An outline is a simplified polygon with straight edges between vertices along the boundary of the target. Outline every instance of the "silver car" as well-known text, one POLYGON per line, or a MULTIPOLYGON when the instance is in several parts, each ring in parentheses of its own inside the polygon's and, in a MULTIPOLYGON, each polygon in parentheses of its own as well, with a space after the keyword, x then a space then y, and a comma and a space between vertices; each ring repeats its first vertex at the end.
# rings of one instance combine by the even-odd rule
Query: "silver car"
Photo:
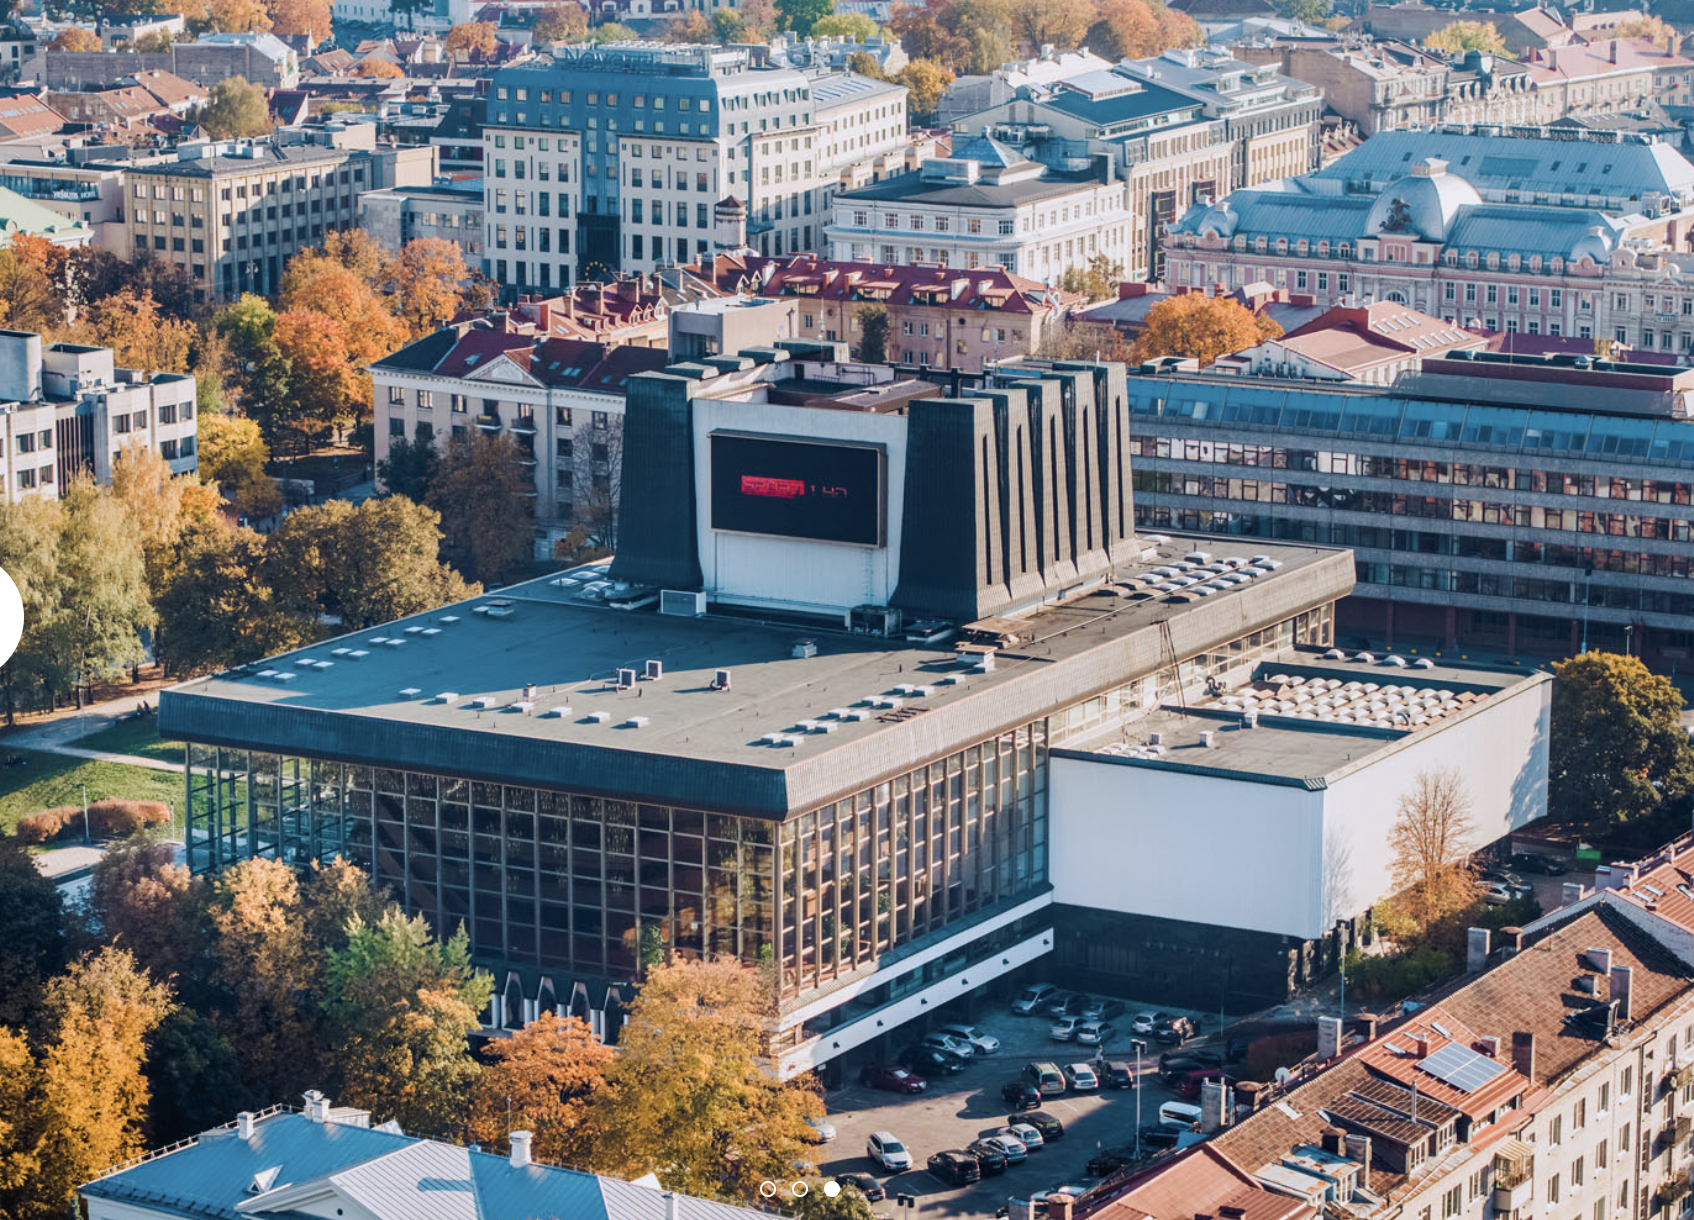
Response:
POLYGON ((1095 1046, 1102 1045, 1115 1036, 1115 1027, 1109 1021, 1098 1020, 1083 1022, 1077 1026, 1074 1032, 1074 1040, 1079 1044, 1095 1046))
POLYGON ((1052 1040, 1059 1041, 1070 1041, 1074 1039, 1078 1029, 1086 1023, 1083 1017, 1076 1015, 1057 1017, 1050 1027, 1049 1035, 1052 1040))
POLYGON ((973 1047, 978 1054, 993 1054, 999 1050, 1000 1044, 998 1039, 985 1031, 979 1026, 968 1024, 951 1024, 940 1026, 936 1032, 964 1039, 973 1047))

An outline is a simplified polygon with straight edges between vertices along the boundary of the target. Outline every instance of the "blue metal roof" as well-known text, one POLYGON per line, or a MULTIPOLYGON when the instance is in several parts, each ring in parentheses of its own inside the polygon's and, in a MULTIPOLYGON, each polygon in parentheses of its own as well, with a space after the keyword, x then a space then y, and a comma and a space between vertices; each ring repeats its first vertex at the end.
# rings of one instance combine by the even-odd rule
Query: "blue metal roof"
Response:
MULTIPOLYGON (((544 1165, 515 1166, 505 1157, 396 1133, 331 1122, 316 1122, 295 1114, 277 1114, 257 1120, 252 1137, 243 1141, 230 1127, 204 1133, 196 1143, 81 1186, 82 1194, 200 1220, 253 1220, 296 1215, 305 1201, 340 1196, 382 1220, 667 1220, 663 1191, 578 1171, 544 1165)), ((678 1195, 679 1220, 771 1220, 765 1212, 678 1195)))

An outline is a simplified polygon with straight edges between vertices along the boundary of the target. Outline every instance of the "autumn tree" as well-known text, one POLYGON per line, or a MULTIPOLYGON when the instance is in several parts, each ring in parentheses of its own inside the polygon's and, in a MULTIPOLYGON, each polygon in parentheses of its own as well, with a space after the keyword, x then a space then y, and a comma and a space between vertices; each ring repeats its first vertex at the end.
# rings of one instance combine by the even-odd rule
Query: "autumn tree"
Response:
POLYGON ((443 550, 449 563, 476 580, 506 582, 521 573, 530 563, 533 547, 532 477, 523 463, 524 453, 511 438, 490 435, 478 429, 465 437, 450 437, 440 458, 438 471, 431 487, 428 504, 440 513, 444 537, 443 550))
POLYGON ((1086 267, 1068 267, 1060 278, 1060 286, 1063 290, 1083 294, 1092 302, 1116 297, 1118 285, 1124 278, 1122 265, 1103 254, 1097 254, 1090 258, 1086 267))
POLYGON ((1108 324, 1088 322, 1072 318, 1050 328, 1043 336, 1034 354, 1047 359, 1120 361, 1134 364, 1133 348, 1116 328, 1108 324))
POLYGON ((1016 6, 1017 29, 1024 45, 1038 47, 1048 44, 1067 49, 1078 47, 1096 18, 1095 0, 1026 0, 1016 6))
POLYGON ((1315 25, 1327 19, 1331 14, 1330 4, 1325 0, 1273 0, 1273 7, 1277 16, 1283 19, 1315 25))
POLYGON ((457 24, 448 31, 443 43, 443 50, 453 59, 467 59, 486 58, 493 55, 498 46, 497 30, 493 23, 485 21, 475 21, 457 24))
POLYGON ((810 1132, 804 1119, 823 1113, 821 1101, 807 1084, 777 1081, 761 1064, 776 1003, 767 975, 732 961, 679 960, 651 968, 622 1030, 619 1055, 605 1071, 609 1092, 596 1108, 601 1131, 597 1169, 632 1175, 653 1170, 665 1188, 696 1196, 741 1199, 752 1197, 762 1180, 791 1178, 791 1165, 807 1156, 810 1132))
POLYGON ((455 243, 439 238, 417 238, 405 244, 396 263, 394 279, 394 302, 400 318, 412 337, 420 337, 430 333, 452 318, 461 309, 463 284, 469 273, 461 248, 455 243))
MULTIPOLYGON (((365 371, 370 364, 402 346, 408 337, 404 323, 396 317, 382 293, 392 268, 385 254, 370 268, 369 238, 345 239, 331 233, 322 248, 297 255, 286 267, 280 297, 281 310, 271 334, 280 354, 289 364, 288 384, 304 418, 327 426, 346 427, 370 408, 370 383, 365 371)), ((419 300, 428 299, 427 278, 420 273, 419 300)), ((419 260, 428 271, 429 258, 419 260)))
POLYGON ((48 45, 48 50, 61 52, 84 53, 98 52, 102 50, 102 44, 99 35, 91 30, 73 26, 61 30, 48 45))
POLYGON ((216 491, 203 485, 197 473, 173 474, 167 461, 152 447, 135 441, 121 449, 113 461, 109 493, 140 530, 147 587, 155 593, 165 587, 176 561, 176 549, 184 529, 191 523, 210 523, 219 500, 216 491))
POLYGON ((224 669, 308 644, 318 635, 314 618, 282 605, 268 579, 268 549, 265 539, 250 529, 219 524, 189 530, 180 547, 180 565, 156 599, 162 660, 167 672, 178 677, 224 669))
MULTIPOLYGON (((64 951, 63 905, 57 887, 37 869, 34 859, 13 836, 0 837, 0 926, 6 933, 0 940, 0 1025, 16 1028, 34 1024, 46 979, 60 968, 64 951)), ((0 1122, 4 1122, 4 1107, 0 1105, 0 1122)))
POLYGON ((432 438, 416 438, 394 437, 389 440, 387 457, 377 463, 376 469, 378 484, 385 492, 406 497, 415 501, 423 501, 428 495, 435 480, 439 463, 439 454, 432 438))
MULTIPOLYGON (((277 313, 265 298, 246 293, 214 318, 211 326, 227 345, 230 383, 241 411, 256 424, 266 445, 273 450, 307 424, 305 409, 292 391, 293 368, 276 339, 277 313)), ((204 451, 209 432, 206 416, 200 419, 201 446, 200 469, 207 471, 207 456, 204 451)), ((222 481, 223 476, 208 472, 205 477, 222 481)), ((231 489, 225 485, 224 495, 233 499, 231 489)))
POLYGON ((269 451, 256 420, 213 412, 200 415, 197 426, 199 445, 198 469, 204 478, 215 485, 222 497, 238 512, 255 521, 270 517, 281 509, 283 501, 274 479, 266 473, 269 451))
POLYGON ((49 702, 69 686, 70 674, 58 645, 58 628, 64 614, 67 585, 61 571, 59 543, 64 527, 64 505, 58 500, 32 495, 14 503, 0 497, 0 568, 6 571, 19 589, 24 613, 22 634, 13 655, 0 666, 0 697, 4 702, 8 723, 14 723, 19 707, 49 702))
POLYGON ((290 513, 270 538, 267 572, 281 606, 309 616, 334 615, 349 632, 425 611, 480 591, 441 561, 440 514, 402 497, 389 495, 355 505, 340 499, 290 513))
POLYGON ((108 848, 95 865, 88 890, 88 910, 102 942, 131 952, 139 966, 159 981, 174 982, 180 993, 183 983, 194 978, 200 967, 200 914, 203 903, 203 879, 193 876, 187 866, 176 862, 174 844, 158 838, 137 836, 108 848))
POLYGON ((1646 39, 1667 50, 1674 50, 1679 36, 1675 28, 1656 13, 1623 21, 1607 33, 1612 37, 1622 39, 1646 39))
POLYGON ((187 267, 158 256, 152 250, 139 250, 130 258, 120 258, 107 250, 96 247, 84 247, 73 251, 67 270, 71 300, 81 306, 129 291, 137 296, 150 295, 163 315, 171 317, 188 317, 196 312, 196 282, 190 277, 187 267))
POLYGON ((404 70, 392 62, 372 56, 361 61, 353 67, 351 74, 357 77, 373 79, 400 79, 405 77, 404 70))
POLYGON ((775 33, 780 19, 773 0, 743 0, 734 11, 741 24, 744 36, 755 39, 764 39, 775 33))
POLYGON ((538 15, 532 31, 533 41, 538 44, 579 41, 586 36, 588 29, 588 14, 582 5, 566 0, 562 2, 550 4, 538 15))
POLYGON ((1144 328, 1133 347, 1137 363, 1169 355, 1196 359, 1201 366, 1209 365, 1220 357, 1249 348, 1264 339, 1278 337, 1284 332, 1274 320, 1254 313, 1230 297, 1209 297, 1202 293, 1185 293, 1160 302, 1148 310, 1144 328))
POLYGON ((44 272, 24 259, 16 250, 9 248, 0 249, 0 324, 7 328, 37 332, 49 331, 63 321, 65 313, 62 297, 44 272))
POLYGON ((904 51, 914 59, 924 59, 938 63, 956 72, 961 70, 970 52, 970 42, 942 24, 933 10, 926 4, 894 4, 889 29, 900 38, 904 51))
POLYGON ((58 538, 57 568, 64 591, 55 631, 63 667, 73 675, 79 700, 95 679, 115 674, 143 659, 140 632, 152 624, 154 616, 146 583, 143 541, 139 526, 127 516, 122 505, 101 490, 85 475, 73 481, 64 494, 64 524, 58 538))
POLYGON ((532 1151, 537 1159, 555 1164, 576 1165, 588 1163, 594 1152, 594 1132, 590 1109, 593 1099, 604 1094, 606 1069, 617 1053, 599 1041, 581 1019, 544 1014, 507 1039, 490 1041, 485 1052, 487 1064, 470 1090, 467 1136, 487 1149, 505 1152, 508 1131, 527 1128, 533 1135, 532 1151))
POLYGON ((206 0, 206 22, 214 31, 240 33, 265 31, 271 23, 266 0, 206 0))
POLYGON ((887 307, 877 303, 860 305, 853 316, 859 335, 859 341, 854 358, 873 365, 887 361, 887 342, 889 331, 887 307))
POLYGON ((344 1093, 350 1103, 367 1108, 382 1119, 394 1119, 408 1131, 451 1132, 463 1121, 463 1097, 478 1073, 467 1043, 493 993, 492 978, 471 966, 468 938, 462 926, 445 942, 435 940, 422 916, 409 918, 393 907, 374 923, 353 920, 346 947, 329 953, 325 979, 324 1010, 344 1093))
POLYGON ((1495 54, 1505 54, 1506 48, 1503 39, 1494 23, 1488 22, 1460 20, 1452 22, 1433 32, 1424 39, 1424 45, 1431 49, 1440 50, 1459 55, 1472 50, 1495 54))
POLYGON ((213 84, 207 102, 198 109, 195 118, 205 133, 215 139, 251 138, 269 133, 272 126, 266 95, 262 87, 241 77, 228 77, 213 84))
POLYGON ((75 323, 54 335, 61 341, 113 348, 115 366, 135 369, 149 375, 160 372, 187 373, 191 366, 191 353, 198 334, 194 325, 185 319, 166 315, 149 292, 126 288, 86 306, 75 323))
POLYGON ((1396 817, 1389 834, 1392 878, 1407 914, 1424 929, 1474 901, 1473 874, 1468 862, 1473 831, 1470 800, 1459 771, 1447 767, 1419 771, 1410 789, 1399 797, 1396 817))
POLYGON ((281 36, 311 36, 315 41, 330 37, 332 30, 332 8, 330 0, 270 0, 271 32, 281 36))
POLYGON ((1549 752, 1548 813, 1557 820, 1611 826, 1649 821, 1682 808, 1694 784, 1694 750, 1680 720, 1684 701, 1669 678, 1651 673, 1638 658, 1593 651, 1554 665, 1549 752))
POLYGON ((844 1181, 839 1183, 839 1192, 832 1197, 814 1183, 802 1197, 794 1198, 790 1192, 785 1198, 784 1211, 790 1211, 799 1220, 876 1220, 877 1212, 855 1183, 844 1181))
POLYGON ((953 72, 935 61, 924 59, 913 59, 892 78, 895 83, 905 86, 908 90, 908 110, 915 125, 923 125, 933 121, 938 106, 955 77, 953 72))
POLYGON ((880 35, 882 31, 873 18, 861 13, 841 14, 833 12, 816 20, 811 28, 811 35, 818 38, 827 37, 865 42, 880 35))

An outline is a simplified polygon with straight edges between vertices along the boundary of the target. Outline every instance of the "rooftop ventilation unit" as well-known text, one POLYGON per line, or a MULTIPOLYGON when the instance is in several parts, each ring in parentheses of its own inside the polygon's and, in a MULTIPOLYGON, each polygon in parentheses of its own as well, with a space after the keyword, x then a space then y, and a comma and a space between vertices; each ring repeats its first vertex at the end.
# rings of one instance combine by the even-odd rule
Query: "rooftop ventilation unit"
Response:
POLYGON ((407 643, 403 638, 393 637, 384 641, 385 646, 392 648, 397 648, 407 643))
POLYGON ((532 700, 538 695, 538 688, 535 683, 531 682, 525 684, 523 691, 523 698, 527 700, 532 700))
POLYGON ((339 647, 331 650, 331 655, 341 657, 347 656, 352 651, 347 647, 339 647))
POLYGON ((460 617, 456 615, 443 615, 438 621, 441 625, 446 626, 454 624, 460 621, 460 617))
POLYGON ((411 635, 417 635, 422 633, 427 629, 421 625, 413 625, 404 629, 406 634, 411 635))
POLYGON ((858 722, 867 721, 870 717, 870 713, 868 709, 859 708, 847 710, 843 718, 845 720, 858 722))
POLYGON ((422 693, 419 688, 411 687, 401 689, 398 693, 400 698, 404 700, 409 700, 415 698, 422 693))
POLYGON ((660 596, 660 614, 687 617, 703 617, 708 609, 705 591, 692 591, 662 590, 660 596))
POLYGON ((644 678, 649 681, 655 681, 663 678, 663 661, 655 659, 648 659, 644 666, 644 678))
POLYGON ((1202 748, 1209 749, 1214 748, 1215 744, 1215 733, 1211 730, 1207 730, 1200 733, 1200 744, 1202 748))
POLYGON ((450 705, 456 703, 460 697, 458 692, 439 692, 434 698, 435 703, 450 705))
POLYGON ((763 735, 760 740, 763 744, 775 746, 782 743, 784 739, 784 734, 777 732, 771 732, 763 735))
POLYGON ((498 700, 492 696, 482 696, 476 698, 471 701, 471 706, 481 709, 489 709, 494 707, 498 704, 498 700))
POLYGON ((557 705, 548 709, 543 714, 545 718, 562 718, 569 715, 573 709, 568 705, 557 705))
POLYGON ((896 635, 901 629, 902 621, 901 611, 894 607, 880 606, 867 604, 855 607, 847 611, 845 617, 847 629, 853 633, 888 636, 896 635))
POLYGON ((510 606, 502 607, 488 607, 484 612, 488 618, 504 618, 511 617, 514 612, 510 606))
POLYGON ((346 660, 357 661, 365 659, 369 654, 368 650, 358 649, 352 649, 347 652, 346 660))
POLYGON ((526 700, 512 702, 508 706, 508 710, 517 713, 528 715, 532 713, 534 706, 533 702, 526 700))
POLYGON ((387 637, 372 637, 368 642, 373 645, 383 645, 388 643, 387 637))
POLYGON ((632 668, 617 668, 615 682, 616 689, 621 691, 633 688, 637 682, 637 672, 632 668))
POLYGON ((296 680, 298 676, 297 674, 284 672, 277 672, 274 680, 284 684, 290 683, 296 680))
POLYGON ((712 690, 727 691, 731 689, 731 671, 727 669, 716 669, 712 683, 712 690))
POLYGON ((649 718, 644 716, 631 716, 624 722, 623 727, 637 729, 645 727, 649 722, 649 718))
POLYGON ((435 627, 426 627, 421 629, 421 634, 426 637, 431 637, 440 634, 440 629, 435 627))
POLYGON ((813 658, 817 656, 818 650, 816 642, 810 639, 804 639, 796 642, 792 647, 791 654, 794 658, 803 659, 813 658))
POLYGON ((839 726, 837 722, 829 721, 802 722, 807 727, 807 731, 814 734, 828 734, 836 731, 839 726))
POLYGON ((258 672, 255 676, 262 680, 274 679, 277 675, 278 671, 271 669, 266 669, 258 672))
POLYGON ((609 722, 612 718, 610 713, 605 711, 593 711, 587 714, 587 718, 591 723, 602 724, 609 722))

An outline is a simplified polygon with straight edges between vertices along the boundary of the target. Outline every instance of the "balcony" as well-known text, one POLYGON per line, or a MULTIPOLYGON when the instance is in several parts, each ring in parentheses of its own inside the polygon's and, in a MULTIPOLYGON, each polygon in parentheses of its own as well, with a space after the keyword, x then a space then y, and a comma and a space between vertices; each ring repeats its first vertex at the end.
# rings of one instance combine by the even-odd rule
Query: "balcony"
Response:
POLYGON ((1521 1140, 1511 1139, 1497 1151, 1494 1161, 1493 1207, 1496 1215, 1509 1215, 1531 1204, 1534 1196, 1533 1149, 1521 1140))
POLYGON ((477 426, 484 431, 497 432, 502 430, 502 422, 499 416, 483 414, 476 417, 475 421, 477 426))

